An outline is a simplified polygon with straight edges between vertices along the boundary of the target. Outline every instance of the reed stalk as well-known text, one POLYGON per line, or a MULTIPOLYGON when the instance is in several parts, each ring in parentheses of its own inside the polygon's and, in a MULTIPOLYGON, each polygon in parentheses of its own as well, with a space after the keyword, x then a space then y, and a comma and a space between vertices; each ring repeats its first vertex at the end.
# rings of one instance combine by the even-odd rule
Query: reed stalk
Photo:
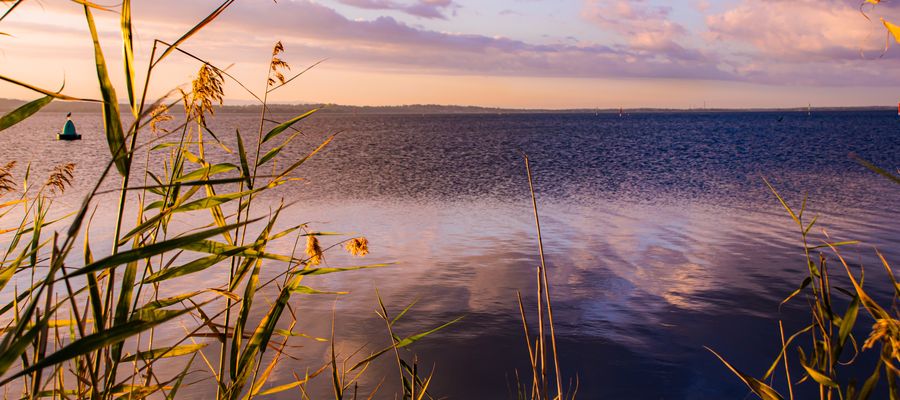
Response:
MULTIPOLYGON (((120 13, 128 105, 135 121, 126 129, 119 116, 116 89, 112 86, 91 11, 110 8, 82 1, 94 52, 100 99, 75 98, 0 75, 0 80, 40 93, 42 97, 0 117, 0 130, 7 129, 35 114, 52 101, 90 101, 101 105, 110 159, 76 211, 65 219, 47 220, 56 194, 68 189, 74 166, 61 166, 42 187, 31 185, 29 165, 20 191, 15 186, 12 164, 0 169, 0 198, 16 197, 0 204, 0 231, 6 247, 0 265, 0 291, 10 283, 17 285, 12 301, 0 307, 0 386, 21 388, 17 396, 106 399, 176 398, 198 355, 208 365, 218 399, 254 398, 304 386, 324 368, 286 385, 267 388, 271 372, 288 356, 289 343, 303 334, 289 302, 324 293, 301 285, 305 277, 378 268, 387 265, 317 266, 312 255, 278 254, 266 249, 280 239, 293 235, 296 239, 322 236, 303 224, 276 231, 279 214, 289 207, 283 204, 267 215, 254 215, 249 204, 256 195, 285 185, 304 163, 328 145, 333 137, 312 145, 306 156, 279 164, 280 153, 300 136, 294 126, 312 114, 305 113, 281 122, 266 114, 268 94, 294 80, 299 74, 285 80, 281 70, 288 66, 277 57, 284 49, 279 42, 271 60, 265 93, 258 96, 232 75, 184 49, 189 39, 223 13, 234 1, 225 1, 172 43, 154 39, 141 88, 135 83, 131 2, 126 0, 114 11, 120 13), (207 161, 206 143, 224 146, 204 120, 214 112, 213 102, 221 102, 221 80, 229 78, 260 101, 262 107, 256 153, 251 169, 238 132, 238 153, 232 163, 207 161), (173 116, 164 114, 180 101, 164 97, 150 103, 148 95, 154 71, 165 60, 176 53, 200 64, 197 82, 175 127, 145 139, 141 128, 155 129, 173 116), (95 258, 89 229, 96 205, 113 192, 117 197, 110 253, 95 258), (162 293, 165 284, 216 268, 229 268, 228 282, 179 293, 162 293), (189 322, 196 323, 174 340, 159 340, 155 332, 189 322), (213 368, 198 337, 209 337, 220 355, 218 367, 213 368), (121 177, 119 188, 108 192, 99 189, 115 170, 121 177), (72 263, 75 239, 84 236, 83 262, 72 263), (281 269, 273 279, 259 279, 263 262, 281 269), (144 171, 132 168, 134 158, 145 151, 144 171), (155 367, 163 360, 178 362, 175 369, 155 367), (271 292, 277 295, 270 303, 253 300, 271 292), (123 217, 132 209, 137 217, 132 226, 123 217), (257 173, 270 164, 274 172, 268 176, 257 173), (264 316, 252 327, 250 312, 264 316)), ((344 369, 357 375, 342 381, 357 390, 359 377, 381 354, 406 347, 452 323, 408 336, 344 369)), ((426 397, 431 376, 423 380, 415 358, 411 366, 402 359, 398 368, 412 378, 403 395, 418 400, 426 397)), ((320 252, 327 252, 347 242, 347 252, 360 257, 369 252, 366 238, 348 238, 320 252)), ((388 322, 391 327, 409 308, 388 322)))

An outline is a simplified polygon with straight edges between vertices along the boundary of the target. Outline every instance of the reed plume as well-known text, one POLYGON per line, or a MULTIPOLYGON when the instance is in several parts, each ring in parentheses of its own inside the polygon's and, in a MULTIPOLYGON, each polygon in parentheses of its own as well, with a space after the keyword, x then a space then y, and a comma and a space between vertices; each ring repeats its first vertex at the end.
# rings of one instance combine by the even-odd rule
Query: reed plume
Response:
POLYGON ((0 195, 15 190, 15 185, 12 180, 11 170, 15 167, 16 163, 15 161, 11 161, 4 166, 0 167, 0 195))
POLYGON ((285 84, 286 80, 282 72, 284 70, 290 70, 290 65, 285 61, 282 60, 277 56, 284 51, 284 47, 281 41, 278 41, 273 49, 272 56, 270 63, 270 75, 268 79, 268 86, 275 86, 277 79, 280 84, 285 84), (273 75, 275 79, 272 78, 273 75))
POLYGON ((369 253, 368 244, 368 240, 364 237, 357 237, 349 240, 345 247, 345 248, 351 255, 356 256, 363 257, 369 253))
POLYGON ((900 362, 900 321, 892 318, 884 318, 876 321, 872 328, 870 335, 863 345, 864 350, 873 348, 876 344, 881 343, 885 349, 885 353, 895 360, 900 362))
POLYGON ((76 165, 73 163, 64 163, 66 164, 61 164, 54 167, 45 184, 50 190, 51 192, 56 193, 63 194, 67 187, 72 187, 72 182, 71 182, 76 165))
POLYGON ((206 115, 215 115, 214 102, 222 105, 224 96, 223 85, 223 74, 216 68, 204 63, 199 70, 197 78, 192 81, 192 91, 189 96, 191 98, 185 100, 188 117, 195 119, 202 125, 206 126, 206 115))
POLYGON ((318 240, 316 236, 310 235, 307 236, 307 240, 305 252, 308 258, 308 265, 319 265, 323 258, 323 251, 318 240))
POLYGON ((159 126, 159 124, 165 122, 170 121, 174 118, 168 113, 169 109, 166 104, 160 104, 151 112, 150 117, 149 126, 150 130, 154 133, 169 133, 170 131, 163 127, 159 126))

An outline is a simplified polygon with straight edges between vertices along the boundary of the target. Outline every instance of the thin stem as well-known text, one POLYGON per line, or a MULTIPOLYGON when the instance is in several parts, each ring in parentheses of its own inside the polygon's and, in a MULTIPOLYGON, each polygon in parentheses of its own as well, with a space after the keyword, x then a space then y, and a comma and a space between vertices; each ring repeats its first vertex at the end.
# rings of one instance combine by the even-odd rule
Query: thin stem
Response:
POLYGON ((529 161, 527 156, 523 151, 523 156, 526 168, 531 196, 538 240, 540 258, 541 264, 540 268, 543 287, 547 310, 547 314, 550 331, 553 360, 555 369, 557 390, 557 397, 563 396, 557 350, 551 303, 550 299, 549 284, 547 273, 538 212, 532 174, 529 161))

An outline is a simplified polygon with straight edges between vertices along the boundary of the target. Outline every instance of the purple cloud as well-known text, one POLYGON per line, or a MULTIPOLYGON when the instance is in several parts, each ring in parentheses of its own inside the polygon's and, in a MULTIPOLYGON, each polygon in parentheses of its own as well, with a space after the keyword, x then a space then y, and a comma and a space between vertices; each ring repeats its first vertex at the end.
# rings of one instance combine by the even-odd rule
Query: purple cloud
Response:
MULTIPOLYGON (((583 17, 623 38, 620 42, 595 43, 575 38, 554 43, 540 43, 498 36, 441 32, 409 24, 387 16, 370 19, 349 19, 332 8, 310 0, 273 3, 267 0, 247 0, 236 3, 215 23, 185 44, 184 48, 219 63, 256 63, 266 52, 258 44, 281 40, 290 48, 293 60, 313 61, 328 57, 329 64, 359 69, 419 74, 543 77, 705 79, 775 84, 850 85, 894 84, 900 81, 900 66, 895 62, 900 52, 892 50, 880 63, 861 59, 854 45, 857 34, 845 20, 833 19, 834 29, 815 25, 814 17, 827 18, 831 8, 819 13, 807 10, 812 19, 802 19, 801 8, 784 9, 794 3, 812 8, 813 0, 743 0, 705 20, 709 30, 696 35, 671 19, 671 10, 640 0, 628 2, 586 0, 583 17), (776 14, 785 10, 792 11, 780 20, 776 14)), ((198 2, 162 0, 154 2, 136 2, 134 14, 141 23, 138 33, 145 41, 156 37, 171 42, 209 12, 208 7, 198 2), (169 12, 177 6, 179 13, 169 12)), ((109 37, 116 41, 118 25, 113 15, 103 16, 97 18, 108 18, 109 37)), ((851 6, 852 13, 845 16, 869 24, 851 6)), ((819 7, 849 7, 830 0, 819 7)), ((58 7, 72 11, 73 18, 80 18, 77 7, 58 7)), ((440 0, 440 4, 453 4, 448 0, 440 0)), ((33 30, 47 29, 34 25, 33 30)))
POLYGON ((376 10, 394 10, 404 12, 411 15, 423 18, 438 19, 447 19, 445 12, 448 8, 457 7, 452 0, 416 0, 411 3, 407 2, 400 2, 393 0, 338 0, 340 3, 360 8, 376 10))

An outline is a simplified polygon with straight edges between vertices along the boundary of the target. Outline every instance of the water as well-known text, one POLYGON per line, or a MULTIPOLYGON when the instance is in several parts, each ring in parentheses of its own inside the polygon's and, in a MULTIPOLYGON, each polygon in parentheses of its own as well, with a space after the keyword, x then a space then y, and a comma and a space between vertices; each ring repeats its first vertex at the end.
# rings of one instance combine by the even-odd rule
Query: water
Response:
MULTIPOLYGON (((394 314, 416 298, 419 303, 397 328, 403 335, 425 330, 464 314, 465 320, 413 346, 422 367, 436 366, 433 393, 452 398, 507 398, 517 370, 527 380, 527 357, 515 295, 522 290, 527 308, 534 309, 537 250, 530 199, 519 149, 528 153, 533 165, 553 294, 561 361, 566 379, 578 377, 580 398, 680 399, 743 398, 748 390, 702 346, 712 347, 742 369, 758 376, 766 369, 780 347, 776 320, 783 318, 789 331, 805 324, 803 300, 779 313, 778 303, 799 284, 806 274, 797 232, 789 217, 761 181, 766 176, 796 208, 808 193, 807 215, 819 215, 820 224, 834 240, 858 239, 864 244, 845 250, 848 261, 867 266, 867 281, 876 297, 883 299, 891 293, 874 257, 873 245, 895 264, 900 263, 900 226, 897 222, 900 188, 851 161, 849 152, 890 169, 900 165, 900 123, 892 112, 784 113, 690 113, 617 115, 319 115, 307 122, 300 142, 285 149, 286 159, 298 159, 329 133, 341 132, 328 148, 299 169, 303 181, 265 198, 260 213, 284 199, 297 202, 283 218, 286 225, 310 221, 315 229, 366 235, 373 249, 366 262, 397 262, 395 266, 377 270, 309 278, 309 286, 324 290, 350 290, 335 303, 332 298, 295 296, 292 302, 306 334, 330 336, 332 306, 337 310, 338 350, 345 355, 368 343, 371 350, 387 343, 382 323, 374 316, 376 287, 394 314)), ((0 135, 1 159, 36 163, 35 176, 43 176, 55 162, 77 162, 76 188, 56 200, 61 207, 75 207, 109 159, 98 115, 76 115, 83 142, 54 142, 51 135, 64 119, 61 114, 43 113, 0 135)), ((291 382, 291 374, 321 367, 329 346, 309 341, 273 373, 274 384, 291 382)), ((234 128, 255 133, 257 114, 222 114, 215 119, 211 129, 233 149, 234 128)), ((362 379, 368 391, 386 375, 386 391, 395 390, 397 378, 388 359, 362 379)), ((172 282, 172 291, 225 280, 221 271, 172 282)), ((201 399, 211 396, 208 381, 185 389, 201 399)), ((110 223, 96 217, 92 236, 110 235, 110 223)), ((336 253, 325 258, 331 266, 345 266, 354 261, 336 253)), ((115 194, 107 194, 97 214, 112 213, 115 194)), ((327 377, 310 389, 328 394, 327 377)), ((113 188, 119 183, 113 178, 104 187, 113 188)), ((816 228, 815 243, 825 236, 816 228)), ((213 158, 227 157, 219 150, 213 158)))

